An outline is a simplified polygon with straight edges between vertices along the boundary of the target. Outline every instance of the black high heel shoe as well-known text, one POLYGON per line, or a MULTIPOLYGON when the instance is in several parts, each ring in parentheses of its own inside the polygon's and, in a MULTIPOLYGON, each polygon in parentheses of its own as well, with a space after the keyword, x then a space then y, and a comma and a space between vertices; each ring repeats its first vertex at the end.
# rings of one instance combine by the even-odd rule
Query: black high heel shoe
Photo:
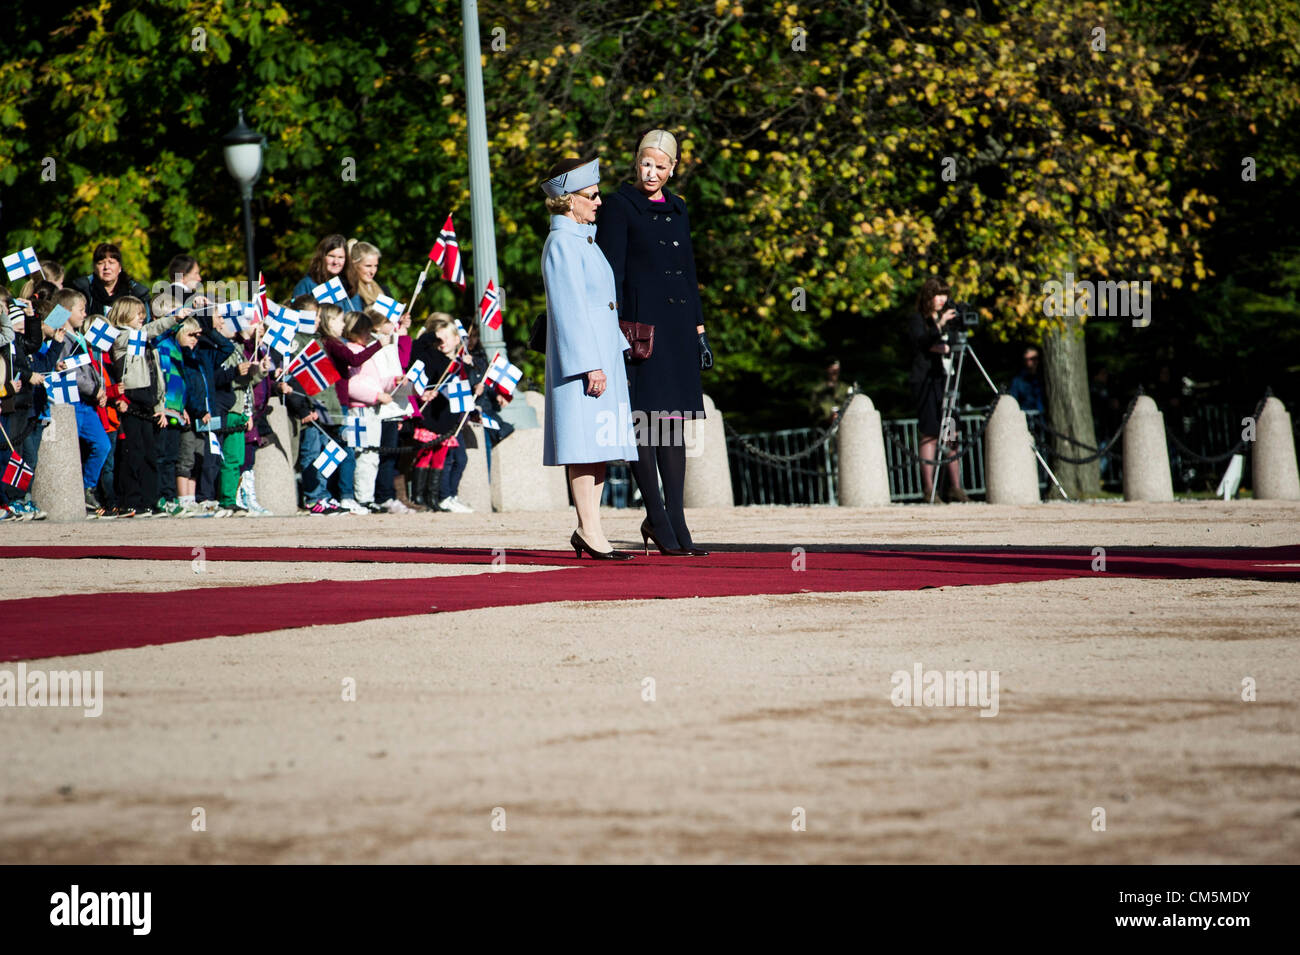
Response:
POLYGON ((644 554, 648 556, 648 541, 653 540, 660 554, 664 556, 692 556, 689 550, 677 548, 666 548, 659 540, 655 534, 648 516, 643 522, 640 528, 643 544, 644 554))
POLYGON ((575 530, 570 540, 570 544, 575 550, 575 557, 580 559, 584 552, 590 555, 593 559, 602 560, 630 560, 635 556, 630 553, 620 552, 612 550, 608 552, 600 552, 591 547, 575 530))

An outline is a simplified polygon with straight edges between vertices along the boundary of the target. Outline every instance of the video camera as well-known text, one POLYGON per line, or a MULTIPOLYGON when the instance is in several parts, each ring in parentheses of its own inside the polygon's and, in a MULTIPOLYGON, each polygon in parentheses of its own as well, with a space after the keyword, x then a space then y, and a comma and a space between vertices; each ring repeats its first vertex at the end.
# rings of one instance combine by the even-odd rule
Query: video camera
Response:
POLYGON ((956 313, 956 323, 969 330, 979 325, 979 315, 975 308, 968 303, 956 302, 949 302, 945 307, 945 311, 952 308, 956 313))

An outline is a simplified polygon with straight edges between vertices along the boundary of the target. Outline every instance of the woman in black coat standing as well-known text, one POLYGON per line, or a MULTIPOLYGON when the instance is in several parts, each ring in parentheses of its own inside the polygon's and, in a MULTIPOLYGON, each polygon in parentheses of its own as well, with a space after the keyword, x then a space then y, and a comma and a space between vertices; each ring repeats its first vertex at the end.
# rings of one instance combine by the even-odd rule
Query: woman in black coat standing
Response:
MULTIPOLYGON (((935 479, 936 465, 923 462, 941 460, 956 434, 944 435, 942 416, 943 398, 951 364, 947 325, 956 317, 955 309, 949 306, 949 286, 941 279, 933 276, 926 279, 918 295, 915 312, 909 320, 908 335, 913 356, 910 379, 914 401, 917 408, 923 498, 930 502, 935 479)), ((969 500, 961 486, 960 461, 955 459, 944 465, 950 482, 946 500, 964 502, 969 500)))
POLYGON ((683 199, 664 188, 677 163, 677 142, 670 132, 654 129, 642 138, 636 155, 634 183, 625 183, 603 203, 598 217, 596 240, 614 271, 621 320, 654 326, 653 353, 645 360, 629 360, 628 375, 631 404, 637 424, 639 459, 630 463, 648 513, 641 527, 643 545, 652 538, 661 553, 676 556, 704 556, 706 552, 695 548, 682 511, 685 465, 684 420, 704 417, 700 370, 711 368, 714 360, 704 327, 687 212, 683 199), (662 476, 663 498, 658 488, 662 476))

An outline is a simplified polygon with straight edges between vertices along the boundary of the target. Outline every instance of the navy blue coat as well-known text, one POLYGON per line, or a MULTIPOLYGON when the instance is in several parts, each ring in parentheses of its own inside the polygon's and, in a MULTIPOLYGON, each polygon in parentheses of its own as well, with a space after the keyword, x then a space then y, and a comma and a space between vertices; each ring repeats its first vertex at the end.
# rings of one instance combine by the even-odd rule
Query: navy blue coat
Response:
POLYGON ((655 326, 654 348, 650 359, 627 364, 632 409, 648 413, 703 415, 703 407, 697 325, 704 325, 686 205, 680 197, 664 189, 665 202, 651 202, 633 184, 625 183, 604 201, 598 215, 596 240, 614 272, 621 319, 655 326))

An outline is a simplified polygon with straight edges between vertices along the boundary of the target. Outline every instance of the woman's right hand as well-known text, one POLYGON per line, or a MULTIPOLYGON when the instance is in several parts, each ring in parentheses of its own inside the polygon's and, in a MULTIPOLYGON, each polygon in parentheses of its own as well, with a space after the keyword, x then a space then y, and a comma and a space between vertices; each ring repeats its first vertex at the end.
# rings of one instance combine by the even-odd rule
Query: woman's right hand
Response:
POLYGON ((955 308, 947 308, 938 319, 937 323, 941 328, 956 317, 956 313, 955 308))
POLYGON ((603 393, 606 387, 606 377, 602 370, 598 369, 587 373, 588 386, 586 390, 587 394, 598 397, 603 393))

